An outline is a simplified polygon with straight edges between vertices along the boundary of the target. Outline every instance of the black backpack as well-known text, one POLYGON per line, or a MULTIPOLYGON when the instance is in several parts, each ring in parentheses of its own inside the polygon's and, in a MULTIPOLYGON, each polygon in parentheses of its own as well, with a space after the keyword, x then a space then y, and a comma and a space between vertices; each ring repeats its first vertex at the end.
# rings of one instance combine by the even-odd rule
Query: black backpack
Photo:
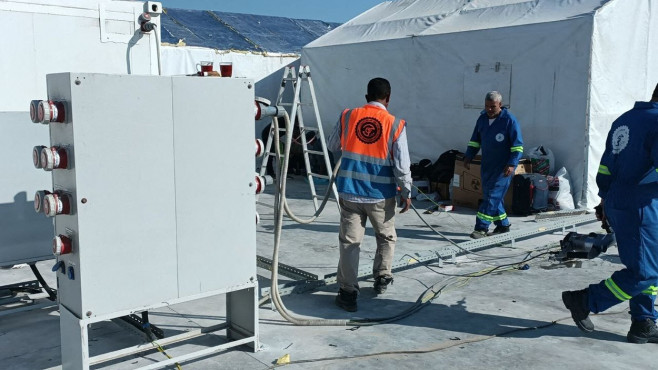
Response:
POLYGON ((536 213, 546 211, 548 207, 548 183, 545 175, 534 173, 522 174, 515 175, 512 181, 513 190, 512 213, 517 215, 526 216, 532 213, 536 213))
POLYGON ((431 160, 427 159, 423 159, 418 163, 412 163, 410 166, 410 170, 412 179, 417 180, 427 178, 428 170, 431 168, 432 164, 431 160))
POLYGON ((426 175, 430 182, 446 183, 450 183, 454 173, 455 161, 457 155, 461 153, 457 150, 452 149, 445 152, 441 154, 434 164, 427 170, 427 175, 426 175))

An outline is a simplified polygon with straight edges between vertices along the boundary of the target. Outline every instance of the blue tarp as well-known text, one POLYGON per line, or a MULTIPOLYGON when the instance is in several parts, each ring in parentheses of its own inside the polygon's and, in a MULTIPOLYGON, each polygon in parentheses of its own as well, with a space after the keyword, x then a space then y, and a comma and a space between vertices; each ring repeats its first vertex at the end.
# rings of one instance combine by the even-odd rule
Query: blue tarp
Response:
POLYGON ((208 11, 165 8, 161 18, 162 42, 176 44, 181 40, 187 46, 195 46, 212 48, 222 50, 237 50, 261 52, 294 53, 300 53, 303 46, 339 26, 339 23, 332 23, 315 20, 304 20, 280 17, 208 11))

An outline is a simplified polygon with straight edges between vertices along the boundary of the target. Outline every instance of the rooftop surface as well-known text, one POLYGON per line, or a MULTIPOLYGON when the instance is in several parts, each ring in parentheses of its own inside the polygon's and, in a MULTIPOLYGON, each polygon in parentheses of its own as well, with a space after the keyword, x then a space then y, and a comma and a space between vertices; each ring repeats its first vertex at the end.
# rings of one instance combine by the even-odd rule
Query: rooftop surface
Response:
MULTIPOLYGON (((563 238, 562 229, 513 243, 506 243, 439 262, 419 263, 394 273, 395 281, 384 295, 375 296, 370 277, 362 281, 358 313, 348 313, 334 306, 337 285, 327 285, 306 293, 284 295, 283 300, 291 314, 312 319, 339 319, 393 317, 413 306, 430 287, 439 295, 416 313, 399 320, 375 326, 335 326, 301 327, 290 324, 266 302, 259 310, 261 349, 255 353, 249 347, 240 347, 181 364, 182 369, 266 369, 274 366, 276 360, 288 354, 291 360, 290 369, 400 368, 489 369, 591 369, 650 368, 655 361, 655 344, 638 345, 627 343, 625 337, 631 323, 627 304, 620 304, 604 314, 592 316, 596 331, 586 336, 577 329, 560 299, 560 291, 580 289, 606 278, 621 266, 615 247, 596 259, 563 263, 549 260, 547 253, 532 259, 563 238), (529 269, 517 268, 527 264, 529 269)), ((7 369, 61 368, 59 321, 57 305, 0 316, 0 363, 7 369)), ((282 263, 322 276, 335 272, 338 258, 337 238, 339 218, 336 203, 330 202, 317 222, 305 226, 284 218, 280 258, 282 263)), ((225 318, 224 295, 158 309, 149 313, 151 321, 169 336, 219 323, 225 318)), ((448 246, 448 242, 428 228, 415 212, 411 211, 396 216, 398 235, 395 260, 413 262, 413 257, 448 246)), ((457 243, 466 242, 474 224, 475 210, 457 207, 453 212, 424 214, 423 210, 431 206, 429 202, 413 201, 421 216, 429 225, 457 243)), ((145 342, 144 335, 116 321, 93 323, 89 330, 91 356, 145 342)), ((270 189, 257 200, 261 221, 258 227, 258 255, 271 258, 273 242, 273 197, 270 189)), ((314 212, 307 184, 302 176, 291 176, 288 187, 289 204, 297 214, 307 217, 314 212)), ((166 358, 162 352, 151 351, 102 364, 99 368, 130 369, 150 365, 166 358)), ((166 354, 174 356, 226 342, 224 330, 215 334, 191 340, 181 345, 165 347, 166 354)), ((0 270, 0 286, 35 279, 28 267, 0 270)), ((541 229, 555 220, 536 221, 534 217, 511 217, 512 231, 541 229)), ((375 240, 369 225, 361 251, 361 267, 368 267, 374 258, 375 240)), ((54 287, 54 273, 49 272, 53 261, 44 261, 37 264, 47 281, 54 287)), ((602 231, 597 222, 578 225, 577 232, 584 233, 602 231)), ((269 272, 259 268, 260 289, 269 286, 269 272)), ((290 282, 288 278, 281 277, 281 283, 290 282)))

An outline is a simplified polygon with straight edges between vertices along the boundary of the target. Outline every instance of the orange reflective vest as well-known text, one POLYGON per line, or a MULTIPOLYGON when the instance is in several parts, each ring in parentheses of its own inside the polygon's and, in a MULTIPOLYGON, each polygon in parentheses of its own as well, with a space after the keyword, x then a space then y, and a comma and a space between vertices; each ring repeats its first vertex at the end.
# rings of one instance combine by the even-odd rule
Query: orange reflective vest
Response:
POLYGON ((368 104, 360 108, 344 110, 341 116, 341 139, 342 155, 341 164, 336 183, 339 192, 377 199, 384 199, 394 197, 397 189, 395 182, 394 165, 392 150, 393 142, 397 140, 405 126, 405 121, 396 118, 385 109, 368 104))

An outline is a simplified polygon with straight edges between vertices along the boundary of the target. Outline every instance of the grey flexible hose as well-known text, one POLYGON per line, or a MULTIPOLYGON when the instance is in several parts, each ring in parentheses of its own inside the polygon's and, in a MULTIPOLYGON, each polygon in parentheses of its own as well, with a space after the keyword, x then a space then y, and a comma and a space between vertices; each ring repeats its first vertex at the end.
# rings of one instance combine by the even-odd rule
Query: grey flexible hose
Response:
MULTIPOLYGON (((283 164, 280 171, 275 189, 275 207, 274 242, 272 262, 272 267, 270 297, 274 305, 282 317, 293 324, 301 326, 343 326, 348 325, 349 320, 314 319, 307 319, 299 318, 290 314, 281 299, 278 289, 278 260, 285 202, 286 179, 289 161, 289 155, 292 139, 292 135, 286 135, 283 164)), ((273 119, 275 138, 275 143, 279 143, 280 141, 278 125, 277 121, 273 119)), ((286 111, 284 117, 286 128, 286 132, 290 132, 290 119, 286 111)), ((277 153, 277 157, 280 158, 280 145, 275 145, 275 149, 277 153)), ((322 204, 326 203, 326 197, 322 204)))

